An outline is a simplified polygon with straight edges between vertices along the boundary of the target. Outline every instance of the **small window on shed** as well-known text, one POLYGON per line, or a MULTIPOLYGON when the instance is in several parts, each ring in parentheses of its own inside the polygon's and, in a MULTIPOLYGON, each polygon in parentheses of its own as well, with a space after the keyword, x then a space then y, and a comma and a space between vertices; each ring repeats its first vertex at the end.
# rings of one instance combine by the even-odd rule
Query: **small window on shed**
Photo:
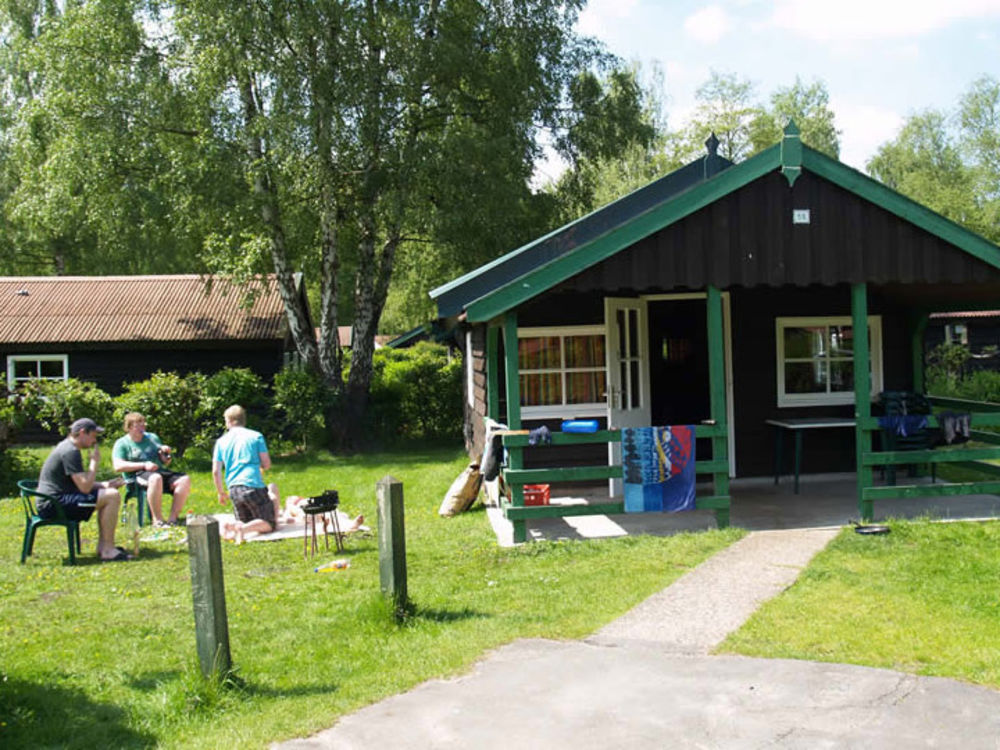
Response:
POLYGON ((7 381, 10 387, 35 379, 64 380, 68 378, 68 355, 62 354, 43 355, 39 354, 32 354, 28 355, 8 355, 7 360, 7 381))

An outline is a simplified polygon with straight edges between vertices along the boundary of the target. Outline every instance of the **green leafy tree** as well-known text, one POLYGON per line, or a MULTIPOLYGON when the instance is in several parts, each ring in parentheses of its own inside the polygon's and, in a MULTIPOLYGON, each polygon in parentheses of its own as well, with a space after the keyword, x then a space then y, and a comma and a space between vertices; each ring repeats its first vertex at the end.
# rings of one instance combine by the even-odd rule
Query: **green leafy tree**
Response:
POLYGON ((162 50, 147 36, 152 13, 138 2, 108 0, 104 2, 43 3, 13 2, 0 4, 0 38, 7 42, 0 51, 0 212, 4 227, 0 239, 11 251, 0 258, 0 272, 78 274, 196 271, 204 269, 197 256, 198 212, 180 210, 188 200, 188 185, 182 190, 170 176, 193 135, 163 62, 162 50))
POLYGON ((894 139, 882 145, 866 166, 870 174, 892 188, 935 210, 950 219, 996 242, 1000 241, 1000 137, 996 134, 1000 121, 1000 83, 994 77, 983 77, 974 82, 961 98, 955 111, 926 110, 910 116, 894 139))
POLYGON ((756 100, 755 85, 748 79, 739 77, 735 74, 712 71, 710 78, 696 90, 697 105, 690 124, 684 134, 686 161, 704 153, 704 143, 713 132, 719 140, 719 154, 732 161, 739 161, 754 153, 754 136, 760 127, 761 120, 767 116, 766 111, 756 100))
POLYGON ((829 94, 824 83, 817 81, 807 85, 798 76, 792 86, 778 89, 770 96, 770 107, 755 121, 751 137, 753 142, 752 151, 756 153, 773 145, 781 139, 783 129, 791 119, 799 128, 802 142, 811 147, 837 159, 840 151, 839 137, 840 133, 835 126, 835 116, 829 105, 829 94))
POLYGON ((239 275, 268 265, 277 273, 293 337, 302 360, 344 398, 336 400, 346 411, 330 422, 349 443, 362 423, 371 379, 374 340, 401 247, 432 242, 437 231, 455 231, 455 224, 441 219, 471 204, 462 198, 499 182, 504 202, 520 198, 538 150, 538 128, 566 129, 580 124, 565 112, 571 82, 599 55, 572 33, 579 3, 543 0, 442 3, 435 0, 320 0, 304 4, 270 0, 249 4, 232 0, 194 0, 175 6, 173 20, 178 46, 173 60, 193 99, 205 103, 205 119, 212 131, 203 143, 239 154, 236 168, 249 189, 245 211, 234 212, 213 238, 209 260, 215 268, 239 275), (320 279, 319 338, 294 292, 291 272, 301 266, 315 270, 320 279), (343 293, 349 295, 353 327, 351 360, 346 383, 336 331, 343 293))
POLYGON ((690 124, 681 135, 683 162, 704 153, 704 142, 713 131, 719 140, 719 154, 733 161, 741 161, 777 143, 786 124, 791 118, 799 128, 804 143, 835 158, 839 156, 839 132, 835 126, 835 116, 829 105, 829 93, 821 80, 806 84, 797 76, 794 85, 774 90, 767 106, 759 101, 754 83, 733 73, 721 73, 713 71, 709 80, 699 87, 696 93, 698 103, 690 124))

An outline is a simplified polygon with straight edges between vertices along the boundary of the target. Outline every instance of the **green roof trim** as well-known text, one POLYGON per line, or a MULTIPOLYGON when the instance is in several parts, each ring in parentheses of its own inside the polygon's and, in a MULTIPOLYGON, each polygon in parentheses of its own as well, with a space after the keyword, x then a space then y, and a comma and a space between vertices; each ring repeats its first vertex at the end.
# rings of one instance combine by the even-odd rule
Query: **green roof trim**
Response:
POLYGON ((644 213, 564 255, 481 297, 466 306, 467 319, 471 322, 487 321, 541 293, 568 277, 602 261, 641 239, 687 216, 778 167, 780 163, 780 144, 771 147, 750 159, 726 170, 644 213))
POLYGON ((990 241, 950 220, 917 202, 891 189, 874 179, 818 151, 804 147, 803 166, 811 172, 872 203, 942 239, 995 268, 1000 269, 1000 249, 990 241))
POLYGON ((416 327, 400 335, 386 343, 384 347, 395 349, 406 345, 421 335, 432 331, 432 324, 428 323, 416 327))

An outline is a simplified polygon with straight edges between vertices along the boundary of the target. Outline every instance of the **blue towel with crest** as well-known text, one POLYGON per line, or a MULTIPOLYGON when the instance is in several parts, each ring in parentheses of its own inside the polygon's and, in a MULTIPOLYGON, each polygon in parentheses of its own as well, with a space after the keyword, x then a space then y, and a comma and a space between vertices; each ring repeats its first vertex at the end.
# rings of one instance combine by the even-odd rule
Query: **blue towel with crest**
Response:
POLYGON ((691 425, 626 428, 622 429, 622 466, 624 482, 624 512, 677 511, 695 509, 695 427, 691 425))

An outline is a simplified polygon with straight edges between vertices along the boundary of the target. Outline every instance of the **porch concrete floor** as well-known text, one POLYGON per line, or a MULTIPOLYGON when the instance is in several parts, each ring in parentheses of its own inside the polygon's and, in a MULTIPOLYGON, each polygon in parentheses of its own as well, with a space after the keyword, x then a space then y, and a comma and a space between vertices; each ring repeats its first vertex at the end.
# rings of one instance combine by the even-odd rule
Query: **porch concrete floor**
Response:
MULTIPOLYGON (((800 480, 800 495, 793 494, 792 480, 786 476, 777 487, 771 477, 730 480, 731 525, 752 530, 840 527, 858 519, 855 474, 804 475, 800 480)), ((684 531, 715 528, 715 514, 707 509, 681 513, 653 513, 583 516, 528 520, 528 540, 586 539, 642 534, 667 535, 684 531)), ((874 519, 929 517, 944 520, 966 520, 1000 518, 1000 495, 975 495, 959 497, 895 499, 875 501, 874 519)), ((596 487, 569 488, 564 485, 554 491, 553 503, 607 502, 607 494, 596 487)), ((486 509, 501 546, 513 545, 512 527, 497 507, 486 509)), ((931 481, 900 476, 900 484, 931 481)))

